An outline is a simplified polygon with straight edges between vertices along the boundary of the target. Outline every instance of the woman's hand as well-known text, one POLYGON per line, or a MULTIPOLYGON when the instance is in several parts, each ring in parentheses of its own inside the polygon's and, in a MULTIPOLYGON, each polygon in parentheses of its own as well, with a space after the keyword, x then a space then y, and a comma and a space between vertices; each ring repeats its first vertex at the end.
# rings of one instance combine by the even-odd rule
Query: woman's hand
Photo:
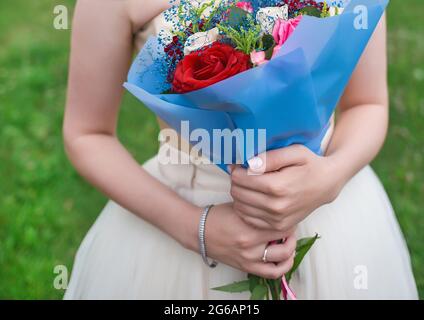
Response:
POLYGON ((206 241, 207 253, 209 257, 243 271, 266 278, 273 279, 278 279, 292 268, 296 245, 296 240, 293 229, 286 232, 273 231, 262 229, 257 229, 245 223, 234 211, 231 204, 224 204, 212 208, 206 223, 206 241), (286 239, 285 243, 266 246, 270 241, 286 239), (266 258, 268 263, 262 261, 264 251, 268 247, 266 258))
MULTIPOLYGON (((266 153, 265 161, 261 156, 264 167, 256 170, 265 174, 258 176, 248 176, 247 171, 240 168, 235 169, 232 175, 232 195, 234 199, 234 207, 244 221, 262 228, 271 226, 278 230, 287 230, 301 221, 317 208, 335 199, 346 182, 356 175, 361 169, 371 162, 383 145, 388 128, 388 104, 386 37, 386 18, 383 16, 364 52, 339 102, 336 126, 326 153, 326 157, 318 157, 302 146, 294 146, 266 153)), ((261 164, 257 159, 253 164, 261 164)))
POLYGON ((283 232, 291 229, 304 219, 317 208, 334 200, 344 184, 332 163, 331 158, 321 157, 316 155, 304 146, 295 145, 282 149, 270 151, 253 159, 248 170, 240 167, 233 167, 231 194, 234 200, 233 206, 242 220, 251 225, 262 229, 267 228, 283 232))

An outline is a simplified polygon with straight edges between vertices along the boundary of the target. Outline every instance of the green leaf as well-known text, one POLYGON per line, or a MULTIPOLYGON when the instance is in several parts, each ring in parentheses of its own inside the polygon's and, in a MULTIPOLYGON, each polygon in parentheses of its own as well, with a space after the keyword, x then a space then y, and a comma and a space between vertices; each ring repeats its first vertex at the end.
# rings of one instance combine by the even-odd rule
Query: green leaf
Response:
MULTIPOLYGON (((218 5, 219 6, 214 6, 214 8, 210 13, 207 18, 203 18, 205 19, 204 24, 202 28, 202 31, 206 31, 210 29, 210 26, 212 22, 216 17, 216 16, 220 11, 220 6, 218 5)), ((212 6, 214 1, 213 1, 209 4, 207 5, 212 6)))
POLYGON ((274 46, 275 45, 275 41, 273 36, 269 34, 266 34, 262 36, 262 39, 263 49, 266 50, 274 46))
POLYGON ((251 295, 250 300, 264 300, 268 292, 268 288, 267 286, 263 284, 258 284, 253 290, 251 295))
POLYGON ((301 239, 297 240, 296 251, 297 252, 304 250, 306 248, 308 248, 309 251, 309 248, 314 244, 316 240, 320 238, 321 237, 317 234, 313 237, 309 237, 301 239))
POLYGON ((309 251, 319 237, 318 233, 313 237, 301 239, 297 241, 296 254, 296 255, 294 259, 294 263, 292 269, 286 274, 286 278, 287 282, 289 282, 293 274, 298 268, 305 256, 309 251))
POLYGON ((317 17, 321 17, 321 11, 315 7, 311 6, 306 6, 299 10, 299 12, 300 14, 312 16, 317 17))
POLYGON ((249 280, 242 280, 244 281, 235 282, 231 284, 225 285, 220 287, 212 288, 212 290, 227 292, 232 293, 239 293, 249 291, 249 280))
POLYGON ((321 18, 325 18, 330 16, 329 10, 327 2, 324 1, 323 4, 323 8, 320 16, 321 18))
POLYGON ((228 16, 228 22, 227 20, 228 25, 232 27, 238 29, 241 25, 242 27, 243 23, 247 17, 247 12, 237 7, 232 7, 228 16))
POLYGON ((273 36, 269 34, 264 34, 261 40, 262 42, 263 49, 265 52, 265 57, 268 61, 269 60, 272 58, 274 48, 276 44, 273 36))
POLYGON ((272 298, 272 300, 281 300, 281 279, 273 280, 275 279, 267 279, 268 286, 269 286, 272 298))
POLYGON ((274 49, 275 45, 265 51, 265 58, 266 60, 270 60, 272 58, 274 51, 274 49))

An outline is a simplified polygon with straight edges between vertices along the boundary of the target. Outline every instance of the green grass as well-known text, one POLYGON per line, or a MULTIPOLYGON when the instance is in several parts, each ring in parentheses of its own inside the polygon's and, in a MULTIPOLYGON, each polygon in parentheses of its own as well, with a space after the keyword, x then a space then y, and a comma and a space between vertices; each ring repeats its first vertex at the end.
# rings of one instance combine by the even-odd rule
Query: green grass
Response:
POLYGON ((391 103, 391 125, 385 146, 374 164, 375 168, 387 190, 391 199, 407 241, 411 253, 414 271, 421 298, 424 298, 424 217, 423 213, 424 203, 424 73, 424 44, 422 35, 424 34, 424 21, 421 17, 424 7, 424 2, 419 0, 398 1, 392 0, 388 11, 389 43, 389 79, 391 103))
MULTIPOLYGON (((72 8, 75 1, 67 0, 49 0, 39 1, 15 0, 0 2, 0 242, 0 298, 36 298, 53 299, 62 297, 63 291, 53 289, 54 267, 62 264, 71 269, 73 257, 80 242, 106 202, 105 198, 76 174, 64 155, 61 137, 61 129, 65 94, 70 32, 53 29, 53 7, 58 4, 65 4, 72 8)), ((389 35, 391 110, 391 126, 387 143, 374 165, 391 198, 411 251, 415 274, 421 296, 424 297, 424 216, 422 209, 424 205, 424 142, 424 43, 421 38, 424 33, 424 20, 420 17, 424 9, 424 2, 420 0, 401 1, 393 0, 389 12, 389 35)), ((153 115, 144 108, 131 96, 126 95, 123 103, 119 129, 121 139, 141 163, 155 153, 157 128, 153 115)))

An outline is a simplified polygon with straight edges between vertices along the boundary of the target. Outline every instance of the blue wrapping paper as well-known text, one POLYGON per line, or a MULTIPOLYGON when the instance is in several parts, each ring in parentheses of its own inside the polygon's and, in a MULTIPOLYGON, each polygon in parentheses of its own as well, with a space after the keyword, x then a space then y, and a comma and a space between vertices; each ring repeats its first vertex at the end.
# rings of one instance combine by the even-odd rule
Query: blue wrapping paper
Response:
POLYGON ((304 16, 296 29, 275 57, 267 63, 239 74, 203 89, 183 94, 162 94, 161 89, 166 80, 161 72, 157 70, 160 57, 155 55, 162 50, 156 37, 151 37, 139 54, 131 67, 124 87, 187 140, 195 145, 203 138, 192 136, 200 128, 214 138, 214 130, 235 129, 247 136, 249 130, 266 129, 266 138, 264 144, 253 143, 235 139, 232 145, 221 143, 220 149, 214 148, 211 137, 209 153, 202 149, 204 155, 225 171, 228 163, 243 162, 265 151, 286 147, 293 144, 302 144, 317 154, 322 154, 321 143, 329 127, 329 121, 362 54, 389 1, 390 0, 351 0, 341 15, 327 18, 319 18, 304 16), (353 24, 358 15, 357 6, 366 6, 368 13, 368 29, 356 29, 353 24), (182 121, 187 121, 190 130, 181 130, 182 121))

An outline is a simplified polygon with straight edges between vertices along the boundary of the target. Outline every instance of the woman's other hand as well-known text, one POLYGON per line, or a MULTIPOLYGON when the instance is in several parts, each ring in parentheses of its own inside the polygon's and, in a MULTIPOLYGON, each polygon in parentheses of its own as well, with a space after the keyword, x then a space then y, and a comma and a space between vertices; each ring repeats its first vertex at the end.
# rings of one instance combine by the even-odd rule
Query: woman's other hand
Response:
MULTIPOLYGON (((213 207, 210 212, 206 224, 206 244, 207 254, 209 257, 243 271, 249 273, 270 279, 278 279, 286 273, 292 268, 296 245, 296 241, 294 229, 283 232, 262 229, 258 229, 244 222, 235 212, 231 203, 213 207), (285 239, 285 243, 268 245, 269 242, 285 239), (266 263, 262 260, 266 248, 268 248, 266 256, 266 263)), ((192 248, 196 250, 199 248, 192 248)))
POLYGON ((275 230, 283 232, 291 229, 304 219, 317 208, 332 201, 336 198, 344 184, 343 180, 337 171, 330 158, 318 156, 302 145, 294 145, 289 147, 267 152, 250 161, 250 168, 233 167, 231 177, 232 181, 231 194, 234 200, 233 207, 243 221, 258 228, 275 230))

